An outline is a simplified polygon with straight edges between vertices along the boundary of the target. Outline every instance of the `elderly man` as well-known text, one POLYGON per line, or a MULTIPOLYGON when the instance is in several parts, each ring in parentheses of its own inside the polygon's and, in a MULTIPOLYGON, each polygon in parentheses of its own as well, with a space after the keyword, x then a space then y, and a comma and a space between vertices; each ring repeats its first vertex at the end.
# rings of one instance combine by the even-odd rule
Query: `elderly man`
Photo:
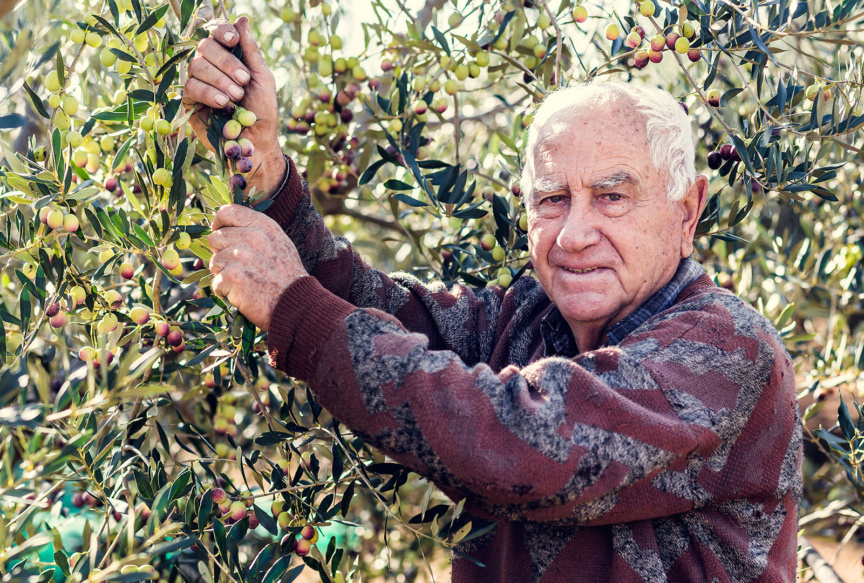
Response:
POLYGON ((369 268, 344 239, 330 235, 292 161, 284 159, 276 143, 277 113, 273 80, 250 33, 247 20, 215 28, 192 64, 184 97, 189 107, 221 107, 231 97, 256 112, 263 122, 254 127, 260 173, 254 184, 274 200, 266 214, 231 205, 217 213, 211 237, 213 288, 269 334, 270 358, 279 369, 308 383, 324 406, 365 440, 434 482, 454 500, 463 499, 475 526, 497 522, 487 533, 455 548, 452 581, 794 581, 796 565, 797 506, 800 495, 801 438, 793 368, 787 351, 770 323, 734 295, 718 287, 690 257, 695 229, 706 200, 707 178, 695 175, 693 138, 685 112, 667 92, 609 82, 560 90, 549 97, 537 113, 529 134, 523 178, 530 252, 537 278, 523 277, 509 289, 429 286, 406 274, 387 275, 369 268), (238 62, 224 47, 241 43, 245 62, 238 62))

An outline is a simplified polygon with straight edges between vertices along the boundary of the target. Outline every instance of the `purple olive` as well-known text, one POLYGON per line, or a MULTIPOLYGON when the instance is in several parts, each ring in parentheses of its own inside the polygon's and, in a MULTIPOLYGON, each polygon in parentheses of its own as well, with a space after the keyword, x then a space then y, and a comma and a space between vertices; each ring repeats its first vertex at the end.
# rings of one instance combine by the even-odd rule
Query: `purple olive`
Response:
POLYGON ((183 337, 181 333, 176 330, 170 331, 167 337, 167 341, 170 345, 175 347, 180 345, 183 341, 183 337))
POLYGON ((224 148, 226 157, 233 160, 236 160, 240 158, 242 154, 242 150, 238 142, 233 140, 225 141, 224 148))
POLYGON ((236 162, 237 171, 241 173, 246 173, 251 171, 253 167, 251 159, 246 157, 242 157, 236 162))
POLYGON ((710 169, 718 169, 722 165, 723 159, 720 153, 715 151, 708 154, 707 159, 707 163, 710 169))
POLYGON ((241 151, 241 155, 244 157, 251 157, 254 152, 254 145, 250 139, 244 138, 240 138, 237 143, 240 145, 241 151))
POLYGON ((231 176, 230 181, 232 191, 235 187, 238 187, 242 190, 246 188, 246 179, 240 174, 235 174, 231 176))

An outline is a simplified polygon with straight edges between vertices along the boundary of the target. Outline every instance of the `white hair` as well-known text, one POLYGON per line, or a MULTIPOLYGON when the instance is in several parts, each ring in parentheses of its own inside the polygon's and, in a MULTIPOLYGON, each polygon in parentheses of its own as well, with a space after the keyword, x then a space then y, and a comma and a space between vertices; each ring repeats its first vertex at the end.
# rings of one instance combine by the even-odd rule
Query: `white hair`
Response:
POLYGON ((670 93, 655 87, 612 81, 607 81, 562 88, 549 94, 536 112, 529 131, 520 181, 521 192, 529 199, 534 185, 534 153, 541 130, 551 118, 570 120, 587 110, 596 109, 604 104, 629 100, 635 110, 644 116, 648 147, 654 168, 667 176, 667 200, 681 200, 695 182, 695 144, 689 118, 681 105, 670 93))

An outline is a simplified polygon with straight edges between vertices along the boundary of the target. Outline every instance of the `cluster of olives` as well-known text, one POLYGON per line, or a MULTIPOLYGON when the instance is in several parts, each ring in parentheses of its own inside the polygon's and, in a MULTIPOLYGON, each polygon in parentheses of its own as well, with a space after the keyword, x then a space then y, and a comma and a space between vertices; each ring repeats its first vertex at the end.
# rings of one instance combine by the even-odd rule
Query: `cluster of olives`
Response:
POLYGON ((254 152, 254 145, 250 140, 240 136, 243 130, 256 124, 257 118, 254 112, 232 104, 222 110, 218 115, 231 117, 222 125, 223 149, 228 166, 232 173, 230 177, 230 185, 232 190, 238 188, 242 190, 246 188, 247 183, 245 175, 253 170, 251 158, 254 152))
POLYGON ((253 508, 253 498, 246 496, 234 501, 229 500, 227 493, 221 488, 217 487, 212 490, 212 500, 217 506, 228 524, 232 524, 241 520, 245 517, 249 520, 249 529, 253 530, 259 526, 259 522, 253 508))

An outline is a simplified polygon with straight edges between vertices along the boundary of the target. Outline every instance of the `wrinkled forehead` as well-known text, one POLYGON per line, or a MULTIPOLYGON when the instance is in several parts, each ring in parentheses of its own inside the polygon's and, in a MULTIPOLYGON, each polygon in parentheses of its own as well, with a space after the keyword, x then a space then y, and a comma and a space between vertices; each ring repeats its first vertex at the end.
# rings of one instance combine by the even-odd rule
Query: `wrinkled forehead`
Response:
POLYGON ((559 110, 550 116, 538 131, 535 153, 546 149, 555 144, 560 144, 562 139, 597 138, 606 136, 613 137, 627 136, 627 140, 640 145, 647 144, 646 131, 646 119, 627 98, 621 100, 599 104, 580 104, 559 110))
POLYGON ((531 184, 526 185, 526 194, 539 190, 548 192, 567 189, 570 181, 576 178, 587 181, 591 188, 604 188, 627 182, 664 192, 668 178, 666 173, 655 168, 647 137, 646 117, 626 99, 597 106, 562 109, 551 116, 538 128, 537 139, 533 150, 531 184))

